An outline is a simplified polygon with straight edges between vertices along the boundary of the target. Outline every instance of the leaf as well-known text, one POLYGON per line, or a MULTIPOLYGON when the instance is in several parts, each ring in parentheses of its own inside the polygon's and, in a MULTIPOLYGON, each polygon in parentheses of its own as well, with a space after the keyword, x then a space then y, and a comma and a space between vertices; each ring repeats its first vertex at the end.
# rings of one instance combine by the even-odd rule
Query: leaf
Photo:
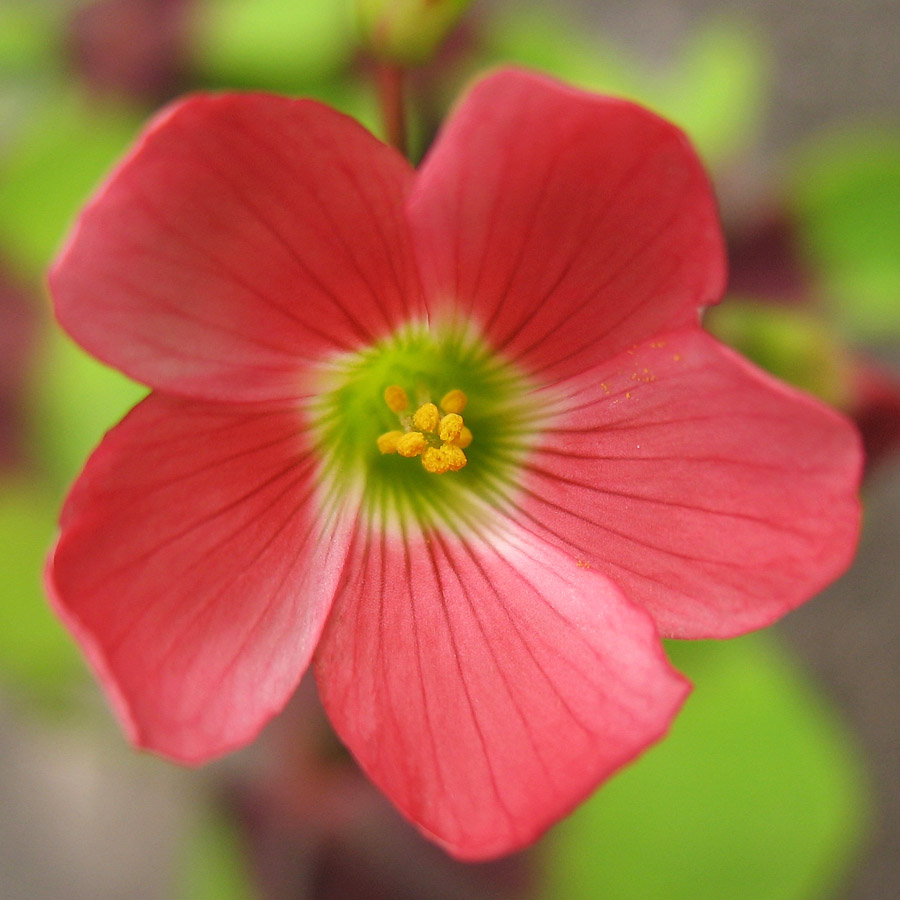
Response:
POLYGON ((840 723, 770 635, 757 634, 727 642, 670 643, 672 662, 695 682, 695 689, 667 738, 607 785, 552 833, 548 842, 546 897, 573 900, 648 900, 805 900, 834 896, 858 846, 865 809, 859 764, 840 723))
POLYGON ((195 6, 192 50, 199 75, 215 83, 231 86, 258 87, 295 93, 303 86, 331 79, 348 64, 355 48, 348 4, 307 0, 252 0, 201 0, 195 6))
POLYGON ((771 63, 763 42, 749 26, 737 21, 715 21, 694 35, 684 48, 669 78, 660 78, 650 102, 658 111, 684 128, 703 156, 714 163, 730 158, 758 134, 764 116, 771 63))
POLYGON ((24 74, 38 75, 49 66, 53 66, 56 36, 53 7, 30 0, 5 0, 0 5, 0 78, 11 76, 20 77, 24 74))
POLYGON ((28 127, 22 130, 5 152, 0 182, 0 247, 11 262, 33 277, 40 277, 63 239, 67 227, 77 211, 133 138, 139 123, 139 116, 131 109, 97 101, 90 103, 76 91, 53 91, 31 111, 28 127))
POLYGON ((791 196, 802 251, 820 279, 822 289, 834 307, 839 321, 855 338, 878 339, 900 335, 900 253, 897 248, 900 231, 900 131, 869 131, 839 133, 812 146, 795 164, 791 196))
POLYGON ((259 88, 317 99, 355 118, 377 134, 380 123, 379 107, 369 79, 350 69, 357 46, 348 4, 302 0, 286 3, 281 0, 200 0, 194 7, 193 39, 190 50, 198 77, 211 85, 229 88, 259 88))
POLYGON ((49 705, 55 705, 65 698, 68 686, 81 678, 85 670, 72 640, 50 609, 42 584, 44 558, 55 537, 58 502, 52 491, 36 482, 6 478, 0 484, 0 572, 0 595, 3 611, 0 632, 0 677, 7 684, 49 705))
POLYGON ((649 77, 635 62, 597 35, 588 34, 557 16, 531 9, 517 10, 514 15, 498 16, 486 37, 492 61, 522 65, 543 71, 579 87, 638 99, 650 90, 649 77))
POLYGON ((253 900, 257 895, 252 889, 245 858, 246 854, 233 821, 217 809, 209 809, 203 816, 188 836, 182 863, 178 894, 186 900, 253 900))
POLYGON ((720 164, 732 156, 757 133, 763 112, 770 67, 768 55, 753 30, 739 21, 720 21, 711 23, 691 37, 674 64, 661 73, 635 58, 629 58, 599 35, 591 35, 546 13, 518 11, 513 15, 497 18, 489 35, 488 49, 494 58, 539 69, 575 85, 590 90, 621 96, 646 106, 683 127, 709 164, 720 164))
POLYGON ((52 325, 44 336, 31 377, 30 431, 35 454, 58 486, 64 486, 73 480, 106 431, 115 424, 147 393, 147 389, 90 357, 57 328, 52 325))
POLYGON ((774 375, 838 408, 848 409, 852 404, 853 374, 851 360, 847 351, 821 319, 801 309, 729 297, 724 303, 708 310, 704 317, 704 324, 711 333, 774 375))

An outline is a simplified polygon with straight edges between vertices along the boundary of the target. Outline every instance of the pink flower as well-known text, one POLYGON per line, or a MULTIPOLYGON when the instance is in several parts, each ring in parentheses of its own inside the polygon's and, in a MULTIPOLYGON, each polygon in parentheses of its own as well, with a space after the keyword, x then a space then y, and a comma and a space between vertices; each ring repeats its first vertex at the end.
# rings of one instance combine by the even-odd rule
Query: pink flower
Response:
POLYGON ((417 826, 460 858, 486 858, 522 847, 665 732, 689 688, 665 660, 659 637, 729 637, 770 623, 836 577, 847 566, 857 537, 860 451, 853 426, 819 404, 763 375, 700 330, 697 311, 718 299, 726 270, 714 201, 699 163, 679 131, 635 105, 571 90, 534 75, 506 71, 481 80, 458 107, 419 172, 352 121, 314 102, 259 95, 194 97, 164 112, 85 210, 50 279, 59 320, 94 355, 154 388, 105 439, 70 492, 48 576, 55 605, 82 644, 134 743, 194 764, 249 742, 286 701, 311 662, 331 722, 369 776, 417 826), (411 457, 390 452, 406 434, 411 457))

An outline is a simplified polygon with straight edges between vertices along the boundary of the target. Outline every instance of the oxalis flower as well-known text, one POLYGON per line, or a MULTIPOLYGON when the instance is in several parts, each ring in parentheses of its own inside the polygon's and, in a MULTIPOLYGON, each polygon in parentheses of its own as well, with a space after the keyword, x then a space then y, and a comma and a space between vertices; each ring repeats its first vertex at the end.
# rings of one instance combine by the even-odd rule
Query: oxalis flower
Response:
POLYGON ((853 426, 816 402, 770 379, 702 332, 697 310, 720 297, 725 269, 714 201, 698 161, 678 129, 630 103, 581 93, 532 74, 506 70, 471 88, 418 172, 353 121, 317 103, 256 94, 193 97, 163 112, 85 210, 50 277, 60 323, 90 352, 154 389, 97 448, 65 504, 48 578, 55 606, 80 641, 133 742, 183 762, 198 763, 246 743, 282 707, 311 663, 325 707, 338 733, 370 777, 421 830, 462 859, 486 858, 522 847, 666 731, 689 686, 666 662, 659 637, 726 637, 768 624, 833 579, 847 565, 857 536, 860 451, 853 426))

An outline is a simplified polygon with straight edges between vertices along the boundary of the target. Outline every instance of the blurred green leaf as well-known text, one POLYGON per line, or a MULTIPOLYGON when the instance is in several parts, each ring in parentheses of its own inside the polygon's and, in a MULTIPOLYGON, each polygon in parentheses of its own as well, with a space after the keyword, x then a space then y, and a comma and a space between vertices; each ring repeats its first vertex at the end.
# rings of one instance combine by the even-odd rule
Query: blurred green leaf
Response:
MULTIPOLYGON (((342 78, 315 85, 305 92, 305 96, 318 100, 354 118, 375 135, 383 139, 383 128, 376 93, 373 86, 360 78, 342 78)), ((415 115, 410 115, 410 129, 417 124, 415 115)))
POLYGON ((584 34, 584 30, 565 23, 554 13, 518 10, 514 13, 495 20, 488 38, 488 49, 493 58, 534 68, 586 89, 617 95, 647 106, 684 128, 708 163, 722 163, 756 135, 762 120, 771 61, 761 40, 751 28, 739 22, 714 21, 695 34, 672 66, 662 72, 624 55, 598 35, 584 34))
POLYGON ((4 0, 0 5, 0 77, 20 77, 24 74, 40 74, 47 66, 54 67, 58 64, 56 57, 58 30, 58 13, 53 6, 33 0, 4 0))
POLYGON ((50 326, 41 346, 33 370, 32 380, 31 427, 36 456, 58 485, 66 485, 77 475, 88 456, 100 441, 104 433, 115 424, 147 393, 147 389, 90 357, 54 326, 50 326))
POLYGON ((43 702, 54 704, 63 698, 69 685, 83 674, 84 668, 73 642, 50 609, 42 584, 45 557, 55 537, 58 508, 58 501, 53 492, 38 484, 24 480, 7 480, 0 481, 0 547, 4 548, 0 560, 0 596, 3 610, 0 631, 0 676, 6 682, 43 702))
POLYGON ((673 664, 691 678, 696 687, 667 739, 615 778, 549 836, 546 897, 570 900, 649 900, 820 900, 835 896, 859 843, 865 804, 858 764, 840 724, 770 635, 758 634, 730 641, 669 643, 673 664))
POLYGON ((802 248, 820 279, 824 293, 833 302, 840 323, 855 336, 866 339, 900 335, 900 253, 898 247, 900 232, 900 132, 847 132, 819 142, 797 160, 794 171, 792 196, 802 248))
POLYGON ((42 584, 45 557, 55 538, 57 518, 64 486, 73 479, 100 438, 147 390, 90 358, 53 326, 47 329, 30 373, 30 426, 35 447, 34 459, 51 478, 48 483, 6 479, 0 486, 0 547, 5 548, 0 560, 0 596, 4 607, 0 631, 0 676, 44 701, 54 704, 65 699, 69 684, 85 670, 71 639, 50 610, 42 584))
POLYGON ((348 3, 321 3, 311 0, 288 2, 281 0, 202 0, 196 4, 192 47, 194 65, 200 77, 211 85, 232 88, 258 88, 315 98, 355 118, 377 134, 380 123, 377 99, 369 83, 350 67, 356 45, 348 3))
POLYGON ((332 79, 349 61, 355 48, 349 3, 306 0, 200 0, 196 3, 192 45, 195 65, 200 76, 214 83, 231 87, 256 87, 296 94, 307 85, 332 79))
POLYGON ((499 16, 493 21, 486 37, 488 53, 493 61, 522 65, 545 72, 576 86, 639 100, 651 90, 648 73, 599 36, 586 33, 560 16, 533 9, 526 9, 499 16))
POLYGON ((838 408, 848 408, 852 399, 853 378, 851 361, 846 349, 822 320, 800 309, 728 297, 722 304, 707 310, 703 323, 711 333, 772 374, 838 408))
POLYGON ((13 144, 6 148, 0 176, 0 247, 7 258, 25 272, 37 278, 47 266, 77 211, 133 138, 141 118, 134 110, 98 101, 90 102, 77 91, 47 93, 42 105, 37 105, 31 116, 29 127, 18 134, 13 144))
POLYGON ((246 854, 232 820, 214 809, 210 809, 197 824, 187 842, 181 879, 177 894, 186 900, 252 900, 257 895, 252 889, 246 862, 246 854))
POLYGON ((659 79, 648 101, 658 112, 680 125, 689 135, 702 155, 710 162, 717 162, 730 157, 751 141, 759 131, 764 116, 771 66, 770 57, 761 38, 746 24, 728 21, 715 21, 694 35, 685 47, 670 75, 659 79))

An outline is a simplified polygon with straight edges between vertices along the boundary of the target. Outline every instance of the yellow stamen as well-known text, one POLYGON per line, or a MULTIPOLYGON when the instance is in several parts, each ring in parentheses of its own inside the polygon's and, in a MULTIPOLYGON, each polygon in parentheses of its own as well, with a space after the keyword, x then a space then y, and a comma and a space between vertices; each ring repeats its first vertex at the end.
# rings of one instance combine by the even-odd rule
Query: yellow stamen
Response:
POLYGON ((453 389, 445 394, 440 403, 441 408, 447 413, 460 414, 464 409, 467 403, 467 396, 461 389, 453 389))
POLYGON ((437 429, 440 419, 440 414, 435 404, 429 402, 422 405, 415 413, 413 417, 413 423, 418 430, 422 431, 433 432, 437 429))
POLYGON ((438 474, 442 474, 448 471, 450 467, 449 461, 443 448, 429 447, 423 454, 421 459, 423 467, 430 473, 438 474))
POLYGON ((398 442, 404 437, 404 433, 400 431, 394 430, 385 433, 379 436, 376 441, 379 451, 383 454, 392 454, 397 453, 398 442))
POLYGON ((463 427, 463 418, 459 415, 455 413, 449 413, 441 418, 439 425, 438 433, 441 440, 445 442, 453 442, 458 438, 463 427))
POLYGON ((454 445, 462 449, 466 448, 472 443, 473 435, 471 431, 467 426, 463 426, 457 438, 453 441, 454 445))
POLYGON ((462 449, 458 446, 451 444, 444 444, 440 449, 446 460, 450 471, 458 471, 466 465, 467 459, 462 449))
POLYGON ((391 385, 384 389, 384 399, 386 404, 392 412, 398 413, 408 408, 409 402, 406 391, 400 385, 391 385))
POLYGON ((391 430, 380 435, 375 441, 381 454, 396 454, 408 458, 419 457, 426 471, 437 474, 460 470, 468 463, 463 449, 472 443, 473 436, 460 414, 467 402, 467 397, 460 389, 453 389, 443 396, 441 403, 443 415, 437 405, 429 401, 420 405, 412 416, 409 415, 409 398, 404 388, 399 385, 389 385, 384 391, 384 400, 388 407, 398 415, 402 430, 391 430))
POLYGON ((397 446, 397 453, 402 456, 409 458, 417 456, 423 453, 428 446, 428 442, 423 434, 419 432, 410 432, 403 435, 398 439, 397 446))

